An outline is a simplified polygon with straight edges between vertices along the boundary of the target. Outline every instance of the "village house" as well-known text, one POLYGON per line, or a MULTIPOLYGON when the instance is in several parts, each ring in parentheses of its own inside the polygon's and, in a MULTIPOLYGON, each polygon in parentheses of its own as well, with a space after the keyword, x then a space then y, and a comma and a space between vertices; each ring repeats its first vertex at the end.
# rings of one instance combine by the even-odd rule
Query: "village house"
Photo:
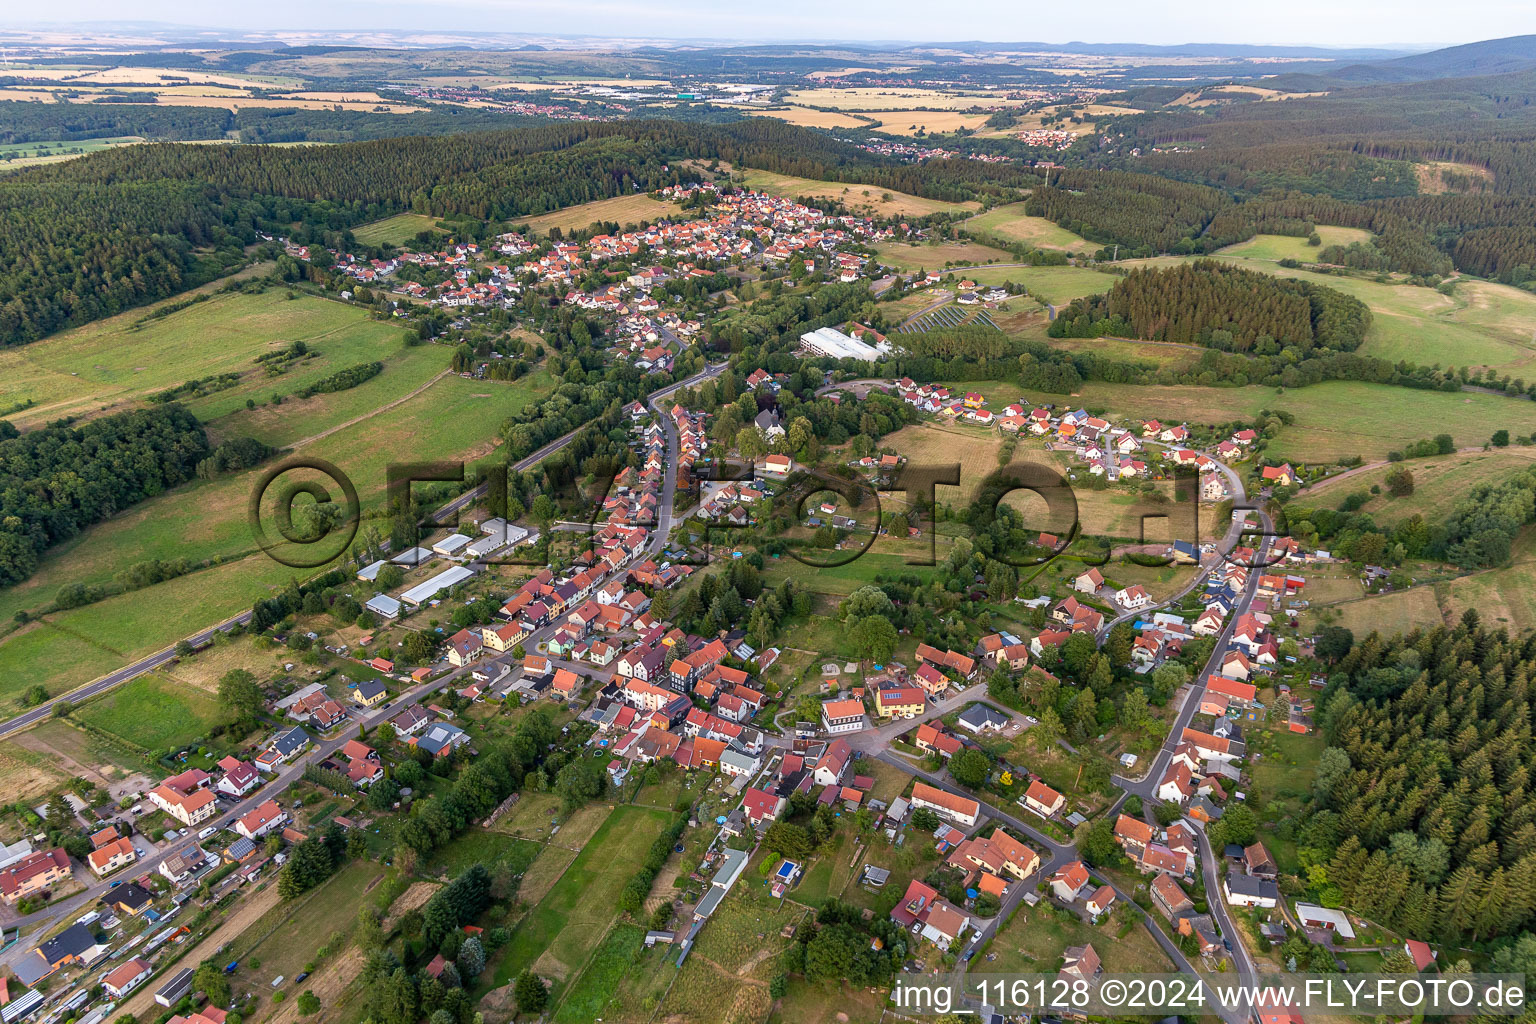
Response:
POLYGON ((915 808, 926 808, 934 811, 942 817, 968 827, 973 827, 980 821, 980 803, 972 799, 953 794, 921 782, 914 785, 909 804, 915 808))
POLYGON ((926 752, 937 753, 946 759, 961 751, 964 745, 958 737, 945 731, 941 723, 922 723, 915 732, 913 742, 918 749, 926 752))
POLYGON ((96 846, 87 857, 88 866, 95 875, 102 877, 137 860, 137 853, 129 837, 115 837, 96 846))
POLYGON ((922 714, 926 707, 926 692, 919 687, 904 686, 906 687, 885 687, 875 690, 875 704, 877 714, 883 717, 912 718, 922 714))
POLYGON ((33 853, 0 872, 0 896, 5 902, 14 904, 18 900, 46 890, 59 883, 72 877, 72 870, 68 856, 62 848, 54 848, 49 850, 33 853))
POLYGON ((276 801, 269 799, 237 820, 234 826, 236 832, 245 838, 255 840, 285 825, 290 819, 287 813, 280 808, 276 801))
POLYGON ((1020 802, 1027 808, 1043 818, 1050 818, 1061 812, 1065 806, 1065 796, 1038 780, 1034 780, 1030 784, 1020 802))
POLYGON ((1154 840, 1154 828, 1143 820, 1120 813, 1116 821, 1114 833, 1122 848, 1133 857, 1154 840))
POLYGON ((106 992, 115 1000, 120 1000, 150 976, 153 972, 152 964, 144 960, 136 957, 128 960, 111 971, 102 980, 102 985, 106 992))
POLYGON ((1193 909, 1193 902, 1174 878, 1166 872, 1159 872, 1149 887, 1154 905, 1171 921, 1193 909))
POLYGON ((1056 897, 1067 903, 1075 902, 1091 881, 1088 871, 1081 861, 1073 861, 1059 868, 1050 880, 1051 890, 1056 897))
POLYGON ((242 797, 261 785, 261 776, 255 766, 231 755, 227 755, 217 763, 223 773, 215 784, 215 789, 232 797, 242 797))
POLYGON ((199 769, 192 769, 167 779, 148 794, 151 802, 184 825, 195 825, 214 816, 218 811, 216 795, 208 788, 212 778, 199 769))
POLYGON ((839 699, 822 702, 823 728, 830 734, 837 734, 861 731, 865 726, 864 706, 861 700, 839 699))

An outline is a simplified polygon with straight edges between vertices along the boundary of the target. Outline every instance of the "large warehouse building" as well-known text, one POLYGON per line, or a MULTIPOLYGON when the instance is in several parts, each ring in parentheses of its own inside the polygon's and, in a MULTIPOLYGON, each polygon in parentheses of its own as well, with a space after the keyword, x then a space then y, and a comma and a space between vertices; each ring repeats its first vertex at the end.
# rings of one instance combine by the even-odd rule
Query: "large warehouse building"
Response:
POLYGON ((834 328, 824 327, 817 330, 802 334, 800 340, 803 347, 811 353, 834 358, 849 358, 870 361, 879 360, 890 352, 890 344, 882 342, 879 346, 873 346, 850 336, 834 328))

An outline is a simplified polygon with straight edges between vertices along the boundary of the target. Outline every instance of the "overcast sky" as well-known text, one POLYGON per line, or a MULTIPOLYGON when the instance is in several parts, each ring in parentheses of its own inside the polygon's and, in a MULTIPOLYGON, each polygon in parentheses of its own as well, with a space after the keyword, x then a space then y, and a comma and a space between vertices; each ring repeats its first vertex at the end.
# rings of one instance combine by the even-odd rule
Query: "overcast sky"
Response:
POLYGON ((1021 3, 1016 0, 973 0, 961 6, 922 0, 777 0, 755 3, 714 0, 460 0, 267 0, 252 4, 202 4, 181 0, 53 0, 45 5, 7 4, 0 24, 14 24, 23 18, 73 22, 147 20, 243 29, 412 30, 522 32, 583 35, 784 40, 940 40, 1137 42, 1163 44, 1194 42, 1339 46, 1410 44, 1422 48, 1536 32, 1536 5, 1527 0, 1463 0, 1451 6, 1429 0, 1289 0, 1285 2, 1234 3, 1229 0, 1098 0, 1092 3, 1021 3))

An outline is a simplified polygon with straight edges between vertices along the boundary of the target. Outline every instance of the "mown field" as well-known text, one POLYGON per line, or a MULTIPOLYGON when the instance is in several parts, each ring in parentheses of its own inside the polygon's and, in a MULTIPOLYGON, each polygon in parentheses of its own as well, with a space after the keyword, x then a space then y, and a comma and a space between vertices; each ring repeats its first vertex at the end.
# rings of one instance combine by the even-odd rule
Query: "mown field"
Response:
POLYGON ((996 207, 964 222, 964 226, 974 233, 991 234, 1010 242, 1021 242, 1033 247, 1072 251, 1093 250, 1098 246, 1044 218, 1025 215, 1023 202, 996 207))
POLYGON ((160 675, 150 674, 138 677, 79 707, 72 713, 78 720, 153 753, 181 745, 203 736, 226 717, 216 700, 202 691, 180 686, 160 675))
POLYGON ((868 122, 852 115, 797 106, 790 106, 781 109, 761 110, 751 110, 745 112, 757 116, 771 117, 804 127, 823 128, 856 128, 868 126, 868 122))
POLYGON ((494 969, 494 985, 510 983, 524 968, 533 967, 540 975, 557 981, 556 998, 560 998, 560 983, 571 981, 600 943, 617 914, 616 899, 668 819, 666 811, 628 806, 614 809, 548 894, 519 922, 507 947, 502 951, 494 969))
POLYGON ((1298 498, 1302 503, 1333 507, 1351 494, 1379 487, 1382 493, 1373 496, 1360 508, 1382 524, 1391 526, 1417 513, 1432 521, 1445 516, 1475 485, 1494 482, 1530 466, 1536 459, 1536 450, 1521 448, 1505 448, 1473 451, 1375 466, 1309 488, 1298 498), (1387 492, 1385 478, 1397 468, 1408 469, 1414 476, 1414 494, 1394 498, 1387 492))
POLYGON ((430 216, 406 213, 397 215, 354 228, 353 235, 361 243, 371 245, 402 245, 423 231, 436 230, 437 219, 430 216))
POLYGON ((809 197, 838 200, 855 212, 868 211, 884 216, 906 215, 917 216, 934 213, 977 209, 978 204, 971 202, 956 204, 927 199, 873 186, 820 181, 750 169, 745 170, 743 184, 750 188, 789 198, 809 197))
POLYGON ((616 222, 622 227, 636 225, 644 221, 653 221, 677 213, 678 207, 673 204, 658 201, 645 194, 611 198, 573 206, 535 216, 517 219, 517 224, 526 226, 531 231, 546 233, 557 227, 564 231, 585 229, 596 223, 616 222))
MULTIPOLYGON (((36 610, 48 604, 64 582, 103 583, 134 564, 153 558, 224 559, 225 563, 72 611, 54 613, 0 641, 0 660, 12 659, 36 673, 17 682, 15 693, 36 681, 55 693, 87 681, 132 657, 163 648, 183 636, 240 611, 296 574, 306 576, 317 570, 287 569, 260 551, 247 518, 247 505, 260 470, 185 485, 138 505, 48 552, 30 580, 0 593, 0 613, 8 620, 18 609, 36 610)), ((447 376, 380 415, 359 420, 298 450, 330 461, 354 481, 365 514, 383 497, 389 463, 478 457, 494 449, 496 426, 536 394, 536 383, 506 384, 447 376)), ((325 421, 318 415, 298 428, 307 431, 325 421)), ((275 486, 263 507, 269 523, 275 486)), ((337 403, 332 413, 352 411, 348 403, 337 403)), ((0 683, 0 701, 10 691, 0 683)))
POLYGON ((287 394, 340 368, 393 355, 403 346, 404 332, 397 326, 369 319, 363 309, 308 295, 289 300, 285 290, 271 289, 259 294, 223 293, 160 318, 142 321, 148 310, 136 310, 0 353, 0 408, 11 408, 29 399, 36 404, 7 418, 21 427, 69 415, 82 415, 140 400, 151 393, 195 379, 229 371, 245 375, 238 386, 186 403, 202 420, 212 419, 244 404, 249 396, 265 402, 273 390, 287 394), (321 355, 297 364, 286 374, 270 378, 253 359, 262 354, 281 350, 300 340, 321 355))
POLYGON ((1335 245, 1346 246, 1356 242, 1369 242, 1372 236, 1368 230, 1326 225, 1317 225, 1316 231, 1321 240, 1321 246, 1316 247, 1308 245, 1305 236, 1259 235, 1244 242, 1238 243, 1220 250, 1221 255, 1261 260, 1276 261, 1287 258, 1303 261, 1315 261, 1321 249, 1335 245))
POLYGON ((920 270, 944 272, 946 264, 969 266, 1012 260, 1011 254, 1004 250, 975 242, 942 242, 912 245, 905 242, 887 242, 875 247, 880 262, 906 273, 911 273, 920 270))

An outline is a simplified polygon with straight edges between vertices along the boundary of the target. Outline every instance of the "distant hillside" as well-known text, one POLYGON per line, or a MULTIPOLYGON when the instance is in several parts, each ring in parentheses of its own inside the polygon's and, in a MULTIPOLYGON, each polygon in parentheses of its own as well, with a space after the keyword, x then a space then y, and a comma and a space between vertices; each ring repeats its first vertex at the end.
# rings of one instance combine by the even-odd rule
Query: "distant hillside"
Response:
POLYGON ((1536 35, 1523 35, 1475 42, 1387 60, 1356 64, 1311 74, 1292 73, 1269 80, 1273 87, 1286 90, 1305 91, 1353 85, 1387 84, 1437 79, 1495 75, 1536 69, 1536 35))

